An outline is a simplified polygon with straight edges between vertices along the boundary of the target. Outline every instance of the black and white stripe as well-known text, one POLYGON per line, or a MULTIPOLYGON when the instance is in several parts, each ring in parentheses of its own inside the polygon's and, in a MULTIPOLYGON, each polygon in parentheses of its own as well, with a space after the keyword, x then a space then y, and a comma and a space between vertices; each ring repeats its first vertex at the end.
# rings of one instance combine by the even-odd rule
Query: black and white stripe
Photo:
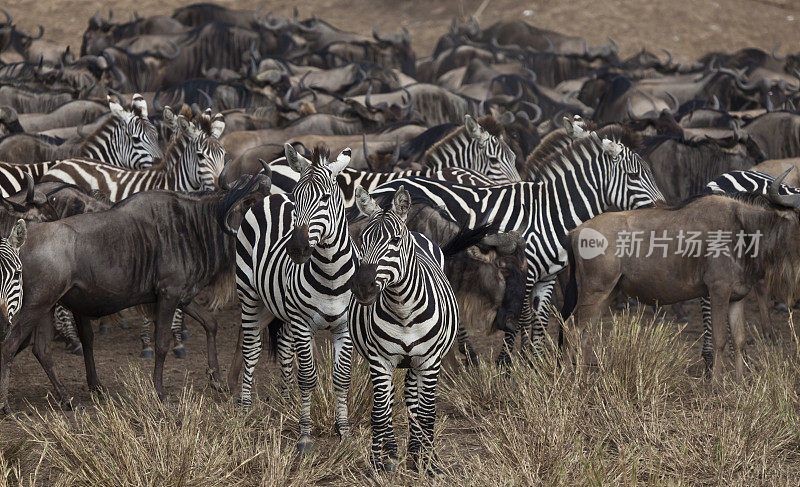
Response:
POLYGON ((254 370, 261 351, 261 321, 268 323, 275 319, 283 322, 282 336, 286 347, 294 346, 298 363, 298 383, 301 393, 300 439, 297 446, 304 451, 311 446, 311 429, 310 406, 311 394, 317 382, 317 374, 312 351, 312 339, 318 329, 330 329, 334 338, 333 384, 336 397, 335 425, 341 437, 350 434, 347 414, 347 392, 349 387, 352 345, 347 327, 347 310, 350 294, 347 283, 355 271, 358 255, 349 235, 342 195, 336 183, 336 176, 350 162, 350 149, 344 150, 335 161, 329 162, 327 149, 315 148, 311 161, 299 155, 288 143, 285 148, 288 161, 302 174, 292 194, 272 195, 250 209, 246 214, 238 232, 236 281, 242 312, 244 374, 241 401, 245 407, 251 403, 254 370))
POLYGON ((518 230, 525 240, 528 264, 527 297, 522 308, 521 325, 523 329, 534 324, 534 347, 539 350, 544 332, 543 320, 547 314, 556 274, 566 266, 566 252, 561 242, 570 230, 610 208, 632 209, 651 205, 664 198, 656 185, 648 164, 621 142, 623 133, 618 127, 607 127, 590 136, 573 141, 567 148, 550 156, 537 168, 535 181, 486 187, 473 187, 419 178, 400 179, 389 183, 375 191, 373 195, 389 195, 403 184, 413 198, 422 198, 447 211, 453 220, 472 228, 487 222, 495 224, 500 232, 518 230))
POLYGON ((349 329, 355 347, 368 363, 373 391, 371 463, 376 468, 390 468, 383 457, 390 461, 397 461, 397 445, 392 424, 391 411, 394 396, 392 377, 395 368, 406 367, 405 398, 409 416, 409 436, 408 449, 415 466, 420 454, 431 451, 436 411, 435 396, 442 360, 453 344, 459 320, 459 310, 454 292, 444 273, 444 257, 438 246, 422 235, 408 230, 405 223, 410 206, 410 195, 401 187, 395 194, 391 208, 380 210, 365 190, 357 189, 357 206, 369 219, 361 234, 363 257, 355 277, 349 311, 349 329))
POLYGON ((26 222, 20 218, 13 226, 8 237, 0 239, 0 331, 4 340, 10 331, 14 318, 22 303, 23 295, 22 265, 19 256, 20 247, 24 244, 27 235, 26 222))

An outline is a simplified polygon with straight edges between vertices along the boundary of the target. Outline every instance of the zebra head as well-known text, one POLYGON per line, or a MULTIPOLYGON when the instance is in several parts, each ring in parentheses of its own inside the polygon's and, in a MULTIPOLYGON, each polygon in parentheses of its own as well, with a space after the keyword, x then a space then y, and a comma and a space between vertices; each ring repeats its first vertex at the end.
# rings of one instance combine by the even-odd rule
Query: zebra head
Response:
POLYGON ((292 169, 301 175, 293 190, 295 208, 293 227, 286 249, 289 256, 296 264, 302 264, 309 260, 316 245, 329 241, 331 237, 335 237, 346 223, 344 215, 345 211, 343 197, 336 180, 337 176, 348 164, 351 158, 351 148, 344 149, 334 161, 329 162, 330 152, 325 146, 319 146, 314 149, 311 161, 298 153, 288 142, 284 147, 286 160, 292 169))
POLYGON ((97 133, 103 139, 86 145, 91 157, 128 168, 141 169, 153 165, 155 159, 163 157, 156 128, 149 119, 146 101, 140 94, 134 94, 130 111, 125 109, 119 104, 107 98, 110 111, 115 121, 109 133, 97 133), (106 145, 106 151, 99 150, 98 145, 106 145))
POLYGON ((606 187, 606 199, 608 203, 622 210, 634 209, 653 205, 657 202, 663 202, 664 198, 656 184, 650 167, 640 156, 624 144, 617 140, 605 139, 600 140, 596 133, 592 132, 591 136, 595 143, 600 149, 600 159, 604 166, 610 169, 606 187))
POLYGON ((23 296, 22 279, 22 266, 19 256, 19 249, 24 244, 27 235, 26 224, 24 220, 20 219, 13 226, 9 236, 5 238, 0 238, 0 337, 6 337, 10 330, 15 315, 20 308, 23 296))
POLYGON ((511 148, 504 140, 498 125, 497 135, 494 135, 469 115, 465 115, 465 130, 469 139, 469 146, 467 150, 467 157, 475 159, 464 166, 482 173, 498 183, 520 182, 521 178, 516 168, 515 163, 516 156, 511 148))
POLYGON ((181 132, 186 139, 181 156, 184 166, 191 169, 188 172, 191 187, 201 190, 214 190, 218 188, 218 178, 224 168, 226 153, 219 140, 225 126, 224 116, 219 113, 212 117, 209 108, 197 118, 198 125, 181 116, 177 116, 181 132))
POLYGON ((351 289, 356 300, 365 305, 373 304, 386 287, 401 280, 405 275, 414 252, 413 238, 406 225, 406 220, 411 204, 410 194, 401 186, 396 191, 390 208, 381 210, 365 189, 359 186, 356 190, 356 203, 359 210, 370 219, 361 232, 362 248, 362 259, 357 271, 351 279, 351 289))

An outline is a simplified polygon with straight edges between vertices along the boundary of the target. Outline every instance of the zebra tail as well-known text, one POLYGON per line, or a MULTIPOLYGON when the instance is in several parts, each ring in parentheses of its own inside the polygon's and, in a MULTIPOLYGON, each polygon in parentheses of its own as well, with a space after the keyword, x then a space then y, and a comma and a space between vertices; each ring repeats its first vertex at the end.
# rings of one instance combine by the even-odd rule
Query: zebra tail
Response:
POLYGON ((268 324, 268 334, 269 356, 273 362, 277 362, 278 354, 277 355, 278 350, 279 334, 284 322, 276 318, 268 324))
POLYGON ((562 321, 566 321, 573 312, 577 304, 578 288, 575 272, 576 266, 573 247, 573 240, 568 233, 563 244, 567 251, 569 270, 569 279, 564 294, 564 303, 561 312, 562 321))
POLYGON ((468 248, 481 242, 481 240, 487 236, 497 233, 498 229, 496 224, 492 223, 479 226, 473 229, 462 227, 450 241, 441 247, 445 259, 449 259, 468 248))

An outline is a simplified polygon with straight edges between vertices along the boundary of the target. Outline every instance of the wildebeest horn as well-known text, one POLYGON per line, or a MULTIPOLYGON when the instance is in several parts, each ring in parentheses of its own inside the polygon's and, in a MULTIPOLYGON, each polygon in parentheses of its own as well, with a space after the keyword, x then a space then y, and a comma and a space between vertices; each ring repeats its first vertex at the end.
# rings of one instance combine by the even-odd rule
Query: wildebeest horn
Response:
POLYGON ((632 106, 630 98, 627 98, 627 114, 628 118, 632 121, 636 121, 640 120, 633 114, 632 106))
POLYGON ((372 34, 374 39, 375 38, 378 41, 385 42, 389 42, 381 38, 378 32, 378 28, 377 25, 375 26, 373 26, 372 34))
POLYGON ((673 56, 669 50, 665 49, 662 48, 662 51, 665 52, 668 58, 666 62, 662 63, 663 68, 664 67, 668 67, 672 62, 673 58, 673 56))
POLYGON ((211 108, 213 103, 212 98, 207 92, 202 89, 198 89, 199 93, 206 99, 207 103, 206 108, 211 108))
POLYGON ((399 135, 396 135, 395 142, 395 147, 393 151, 392 158, 394 164, 395 162, 395 164, 399 161, 400 155, 400 144, 399 135))
POLYGON ((39 23, 38 28, 39 32, 37 37, 36 35, 36 37, 28 35, 29 38, 33 40, 37 40, 42 38, 44 33, 44 27, 40 24, 39 23))
POLYGON ((781 44, 779 41, 772 49, 771 52, 772 57, 776 60, 781 61, 785 61, 786 59, 786 55, 780 56, 777 54, 777 50, 780 48, 781 44))
POLYGON ((413 98, 411 94, 405 87, 400 87, 404 94, 400 99, 403 100, 407 94, 407 102, 401 106, 401 113, 406 113, 406 114, 410 113, 413 109, 413 98))
POLYGON ((774 109, 774 105, 770 97, 768 95, 766 98, 765 108, 767 112, 772 112, 774 109))
POLYGON ((537 73, 528 68, 524 67, 522 67, 522 71, 528 76, 529 80, 531 83, 535 83, 537 79, 537 73))
POLYGON ((668 111, 671 115, 675 115, 678 111, 680 104, 678 100, 673 94, 669 92, 665 92, 667 96, 672 101, 673 106, 675 107, 668 111))
POLYGON ((583 39, 582 46, 583 44, 583 56, 588 56, 589 52, 588 51, 588 43, 586 39, 583 39))
POLYGON ((365 104, 368 109, 373 110, 384 110, 388 108, 388 102, 382 102, 375 106, 371 104, 370 99, 372 92, 372 83, 368 87, 367 92, 365 98, 365 104))
POLYGON ((499 117, 498 121, 502 125, 506 126, 513 123, 515 121, 515 117, 514 113, 510 111, 506 111, 499 117))
POLYGON ((262 167, 262 170, 266 176, 271 178, 272 172, 272 170, 269 164, 264 159, 260 158, 258 160, 262 167))
MULTIPOLYGON (((82 119, 78 124, 76 130, 76 131, 81 138, 85 139, 88 135, 88 134, 83 133, 82 130, 84 127, 84 123, 82 119)), ((85 111, 84 114, 86 113, 85 111)))
POLYGON ((561 118, 561 116, 567 111, 562 109, 563 110, 560 110, 555 114, 551 120, 553 126, 557 128, 561 128, 562 127, 560 122, 561 118))
POLYGON ((362 133, 362 142, 363 148, 364 158, 368 167, 371 166, 369 158, 369 151, 365 133, 362 133))
POLYGON ((715 95, 713 95, 712 98, 712 105, 711 105, 714 110, 719 110, 720 108, 720 103, 718 97, 715 95))
POLYGON ((768 190, 768 196, 769 200, 782 206, 793 208, 800 208, 800 195, 781 195, 778 191, 780 186, 787 175, 795 167, 790 167, 770 184, 768 190))
POLYGON ((789 98, 787 98, 785 102, 786 110, 793 112, 797 111, 796 110, 796 107, 792 100, 789 98))
POLYGON ((554 53, 554 45, 550 38, 546 36, 542 36, 547 43, 547 47, 545 50, 546 53, 554 53))
POLYGON ((615 53, 619 52, 619 47, 615 40, 611 37, 607 35, 607 38, 610 44, 609 46, 610 48, 610 52, 615 53))
POLYGON ((4 9, 0 8, 0 12, 2 12, 6 18, 6 21, 4 25, 11 25, 13 20, 12 16, 4 9))
POLYGON ((524 100, 520 104, 526 105, 533 109, 536 114, 530 121, 532 123, 537 123, 540 119, 542 115, 542 110, 540 106, 538 104, 524 100))
POLYGON ((26 202, 30 204, 34 204, 34 182, 33 178, 29 172, 23 172, 26 183, 27 188, 26 195, 26 202))
POLYGON ((477 111, 476 115, 480 117, 486 115, 485 105, 486 101, 485 99, 479 102, 477 111))

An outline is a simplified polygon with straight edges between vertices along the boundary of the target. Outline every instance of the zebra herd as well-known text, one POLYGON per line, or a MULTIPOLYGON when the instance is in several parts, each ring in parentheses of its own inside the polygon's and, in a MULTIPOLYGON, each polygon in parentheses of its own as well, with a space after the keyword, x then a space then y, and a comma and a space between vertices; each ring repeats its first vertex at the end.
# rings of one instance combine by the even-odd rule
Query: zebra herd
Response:
MULTIPOLYGON (((202 90, 210 108, 180 102, 187 92, 171 91, 179 103, 156 108, 157 93, 132 93, 129 102, 103 94, 108 114, 80 144, 77 156, 30 163, 0 162, 0 249, 0 335, 4 336, 0 377, 0 409, 9 412, 10 366, 17 351, 33 337, 33 351, 66 407, 71 397, 55 374, 49 343, 53 328, 83 353, 90 389, 105 392, 95 370, 91 319, 152 303, 142 326, 143 357, 153 357, 155 391, 164 399, 162 372, 171 337, 174 355, 181 357, 184 313, 192 315, 205 327, 211 384, 223 391, 216 354, 216 319, 194 299, 204 287, 210 291, 212 309, 236 294, 242 320, 233 361, 228 371, 228 391, 241 385, 240 406, 252 407, 264 328, 280 365, 283 393, 288 397, 295 381, 300 392, 298 451, 312 449, 311 397, 319 381, 313 344, 319 330, 328 330, 333 338, 334 427, 341 439, 351 435, 347 406, 354 348, 367 362, 373 394, 371 464, 377 470, 395 470, 399 451, 392 423, 393 371, 405 367, 405 402, 409 416, 409 467, 433 474, 439 470, 433 448, 437 383, 445 356, 456 342, 461 350, 473 350, 465 324, 464 275, 449 265, 458 257, 489 268, 489 283, 512 297, 494 305, 493 316, 514 316, 494 327, 505 334, 496 359, 505 366, 512 361, 517 334, 527 358, 541 355, 558 279, 568 264, 567 237, 578 227, 611 210, 632 211, 665 204, 665 193, 641 140, 660 127, 640 126, 641 118, 598 126, 581 100, 552 105, 543 93, 532 97, 525 87, 535 86, 492 58, 502 72, 491 79, 485 101, 476 104, 468 95, 448 93, 456 107, 418 106, 414 115, 412 91, 437 88, 423 83, 401 86, 404 119, 388 117, 398 111, 394 103, 370 101, 379 66, 352 64, 371 79, 346 98, 312 84, 317 66, 291 82, 278 67, 251 73, 272 58, 262 60, 252 41, 247 69, 248 96, 286 89, 279 99, 282 121, 260 131, 250 125, 261 106, 221 110, 222 83, 214 98, 202 90), (388 153, 370 155, 366 133, 360 133, 363 152, 340 144, 338 129, 354 120, 366 127, 400 131, 420 121, 415 137, 393 138, 390 163, 388 153), (519 242, 520 262, 500 261, 500 245, 489 243, 506 234, 519 242), (315 127, 322 120, 335 127, 317 140, 282 134, 301 126, 315 127), (254 148, 234 147, 251 134, 256 138, 281 137, 277 152, 266 141, 254 148), (335 116, 337 103, 358 107, 366 118, 335 116), (259 165, 247 168, 245 156, 255 153, 259 165), (419 155, 399 165, 401 150, 419 155), (525 103, 536 115, 508 108, 525 103), (276 79, 255 90, 252 82, 276 79), (504 93, 508 86, 520 88, 516 96, 504 93), (155 323, 155 351, 148 334, 155 323), (389 170, 372 170, 382 160, 389 170), (539 121, 544 109, 551 120, 539 121)), ((779 175, 755 170, 725 170, 702 183, 713 193, 769 193, 779 175)), ((712 333, 709 303, 704 300, 704 357, 710 354, 712 333)), ((482 59, 477 41, 451 47, 469 48, 474 61, 482 59)), ((596 103, 607 103, 618 86, 608 86, 596 103)), ((596 72, 586 85, 605 82, 605 74, 596 72)), ((800 194, 800 189, 783 185, 781 195, 800 194)), ((594 58, 584 42, 580 57, 594 58)), ((511 54, 494 39, 486 44, 511 54)), ((319 28, 295 21, 308 31, 319 28)))

